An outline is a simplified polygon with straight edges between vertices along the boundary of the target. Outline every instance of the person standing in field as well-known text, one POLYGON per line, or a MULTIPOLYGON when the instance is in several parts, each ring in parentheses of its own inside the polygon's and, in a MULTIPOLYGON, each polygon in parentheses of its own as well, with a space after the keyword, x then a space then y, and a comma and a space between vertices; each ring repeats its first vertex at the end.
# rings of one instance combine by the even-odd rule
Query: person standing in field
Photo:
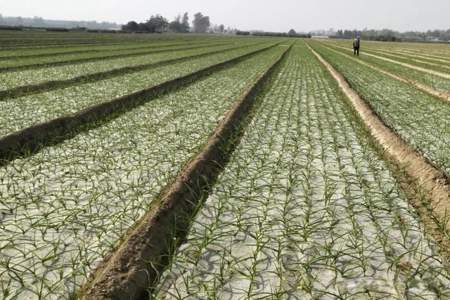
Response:
POLYGON ((359 36, 353 41, 353 45, 354 55, 355 55, 359 56, 360 44, 360 38, 359 36))

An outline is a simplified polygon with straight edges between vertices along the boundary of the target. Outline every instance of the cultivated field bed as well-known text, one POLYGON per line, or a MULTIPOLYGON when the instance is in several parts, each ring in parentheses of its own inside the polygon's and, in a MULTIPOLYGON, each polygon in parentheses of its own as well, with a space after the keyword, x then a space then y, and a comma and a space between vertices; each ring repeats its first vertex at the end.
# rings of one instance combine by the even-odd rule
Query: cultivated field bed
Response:
MULTIPOLYGON (((425 72, 413 69, 397 64, 385 61, 378 58, 366 55, 364 49, 361 53, 360 57, 356 58, 357 59, 370 64, 374 66, 382 69, 391 73, 402 77, 428 86, 444 94, 450 95, 450 79, 443 78, 439 76, 425 72)), ((353 57, 353 55, 350 48, 347 47, 347 52, 344 48, 332 47, 338 45, 337 43, 328 42, 323 44, 327 46, 331 46, 331 49, 338 51, 349 56, 353 57)), ((450 76, 450 69, 446 71, 450 76)))
MULTIPOLYGON (((181 44, 177 45, 168 45, 143 47, 127 49, 122 49, 107 51, 103 51, 99 53, 81 53, 61 55, 53 55, 50 57, 39 57, 12 59, 4 60, 0 61, 0 72, 4 72, 17 69, 32 69, 56 65, 62 65, 80 63, 87 61, 95 61, 108 59, 112 59, 137 56, 161 52, 167 52, 192 48, 197 45, 189 46, 181 44)), ((197 46, 208 45, 208 43, 198 43, 197 46)), ((217 45, 217 43, 210 43, 213 45, 217 45)))
POLYGON ((81 84, 68 88, 22 97, 8 101, 0 101, 0 136, 7 135, 19 130, 66 114, 75 113, 89 106, 103 102, 138 91, 193 72, 212 65, 217 64, 222 62, 268 46, 268 44, 251 48, 241 48, 201 58, 198 58, 171 65, 159 67, 109 79, 86 84, 81 84))
MULTIPOLYGON (((364 47, 369 49, 376 50, 381 50, 385 51, 403 53, 401 54, 408 53, 414 56, 421 56, 441 59, 446 61, 450 60, 450 50, 448 45, 441 43, 408 43, 382 42, 364 41, 364 47)), ((351 42, 343 40, 332 40, 333 43, 338 43, 343 46, 351 47, 351 42)))
POLYGON ((170 267, 163 275, 159 285, 149 288, 155 299, 245 299, 378 299, 382 298, 405 299, 430 299, 450 297, 448 269, 443 263, 435 244, 428 239, 414 212, 389 171, 389 167, 371 145, 365 132, 357 121, 337 86, 304 45, 298 45, 293 51, 284 68, 263 97, 260 107, 231 160, 206 202, 192 222, 189 236, 170 261, 170 267))
POLYGON ((32 157, 16 160, 2 169, 0 190, 2 221, 0 230, 2 230, 1 247, 4 255, 0 267, 4 293, 8 291, 8 298, 21 297, 54 297, 71 294, 87 277, 90 271, 140 217, 160 190, 175 176, 181 167, 202 145, 221 117, 239 95, 280 53, 281 49, 277 48, 251 58, 228 70, 224 70, 177 92, 153 101, 88 132, 82 132, 75 138, 56 146, 47 148, 32 157), (27 170, 26 174, 16 170, 27 170))
POLYGON ((363 42, 362 56, 355 58, 348 49, 349 41, 317 41, 294 39, 163 34, 151 35, 0 31, 0 67, 27 66, 28 70, 0 72, 0 299, 105 299, 101 295, 119 295, 120 300, 141 296, 158 299, 450 299, 449 235, 424 194, 414 192, 420 187, 375 139, 332 77, 307 45, 312 47, 341 74, 381 120, 443 174, 440 184, 448 186, 450 169, 450 102, 423 89, 418 83, 444 94, 450 92, 450 80, 443 76, 450 65, 449 45, 363 42), (394 62, 366 55, 365 50, 394 62))
POLYGON ((355 90, 364 98, 387 125, 398 133, 410 144, 425 155, 429 160, 448 174, 450 173, 450 104, 418 90, 412 85, 398 81, 355 62, 351 59, 313 42, 312 46, 332 65, 341 73, 355 90))
MULTIPOLYGON (((67 32, 17 31, 10 31, 0 30, 0 49, 7 50, 16 49, 20 50, 45 48, 58 46, 59 47, 70 47, 84 45, 117 45, 125 43, 146 43, 150 42, 182 40, 190 41, 194 41, 198 39, 204 39, 205 35, 191 35, 187 38, 183 35, 157 35, 147 34, 139 35, 121 34, 99 33, 95 34, 91 33, 79 33, 73 32, 68 34, 67 32)), ((210 36, 209 40, 220 39, 220 37, 210 36)))
MULTIPOLYGON (((39 62, 38 59, 50 56, 66 56, 80 54, 78 55, 104 52, 108 54, 114 53, 118 51, 145 49, 154 49, 166 47, 186 46, 186 41, 181 40, 170 42, 165 41, 148 43, 116 45, 85 46, 64 47, 60 48, 56 47, 52 47, 41 49, 28 49, 28 51, 23 50, 9 51, 6 50, 0 51, 0 58, 2 61, 11 59, 15 61, 27 58, 30 59, 35 58, 34 63, 39 62)), ((200 40, 198 44, 202 44, 200 40)))
POLYGON ((233 47, 233 44, 229 45, 221 45, 213 44, 210 46, 205 46, 204 48, 200 45, 196 47, 191 46, 182 48, 182 50, 175 50, 171 48, 170 51, 152 54, 142 55, 135 57, 118 58, 110 60, 102 60, 95 62, 91 62, 46 68, 40 68, 33 70, 16 71, 12 72, 0 73, 0 78, 3 82, 0 86, 0 90, 6 90, 28 85, 41 84, 50 81, 66 80, 85 75, 90 74, 109 71, 126 67, 136 66, 144 64, 148 64, 170 59, 213 51, 233 47))

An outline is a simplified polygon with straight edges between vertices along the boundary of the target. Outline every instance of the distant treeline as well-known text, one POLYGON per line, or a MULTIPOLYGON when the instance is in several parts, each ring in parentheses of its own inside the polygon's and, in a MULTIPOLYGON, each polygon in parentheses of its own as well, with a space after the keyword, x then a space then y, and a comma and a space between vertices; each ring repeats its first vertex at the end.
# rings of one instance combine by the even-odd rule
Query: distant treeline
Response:
POLYGON ((47 27, 42 27, 20 26, 8 26, 0 25, 0 30, 17 31, 36 31, 57 32, 79 32, 100 33, 119 33, 122 31, 118 30, 114 30, 90 29, 82 27, 69 28, 47 27))
POLYGON ((400 32, 387 29, 379 30, 369 30, 338 30, 333 37, 341 39, 351 39, 359 35, 363 39, 367 40, 384 41, 407 41, 430 42, 450 42, 450 29, 446 30, 431 30, 424 32, 411 31, 407 32, 400 32))
POLYGON ((184 16, 179 15, 172 21, 170 22, 164 17, 160 15, 153 15, 145 22, 139 23, 135 21, 131 21, 121 27, 124 32, 145 33, 162 33, 166 32, 185 33, 193 32, 196 33, 229 33, 231 29, 225 29, 225 25, 217 25, 211 26, 210 16, 205 16, 200 12, 195 14, 191 25, 189 21, 189 16, 187 12, 182 15, 184 16))
POLYGON ((292 29, 288 32, 274 32, 254 31, 243 31, 237 30, 236 33, 238 35, 250 36, 249 35, 253 36, 282 37, 290 37, 307 38, 311 38, 311 34, 298 33, 294 30, 292 29))
POLYGON ((65 29, 82 28, 86 28, 94 30, 116 30, 120 29, 120 25, 115 23, 107 22, 85 21, 74 21, 52 20, 47 20, 40 17, 29 18, 21 17, 8 17, 0 15, 0 26, 8 28, 12 27, 13 28, 48 28, 65 29))

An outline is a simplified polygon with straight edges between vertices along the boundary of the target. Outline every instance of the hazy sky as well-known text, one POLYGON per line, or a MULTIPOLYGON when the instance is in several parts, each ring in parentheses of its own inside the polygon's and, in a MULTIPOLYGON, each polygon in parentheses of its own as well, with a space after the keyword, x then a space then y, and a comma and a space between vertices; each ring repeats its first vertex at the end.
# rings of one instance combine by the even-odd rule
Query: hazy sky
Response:
POLYGON ((342 28, 389 28, 403 31, 408 30, 443 29, 450 29, 450 0, 276 0, 270 1, 262 0, 124 0, 0 0, 0 14, 7 16, 23 16, 27 17, 40 16, 49 19, 110 21, 124 23, 130 20, 145 21, 150 15, 159 13, 167 18, 171 19, 178 14, 186 11, 192 14, 199 11, 211 17, 211 21, 216 24, 223 24, 244 30, 257 29, 276 31, 286 31, 293 28, 299 31, 304 31, 333 28, 337 29, 342 28))

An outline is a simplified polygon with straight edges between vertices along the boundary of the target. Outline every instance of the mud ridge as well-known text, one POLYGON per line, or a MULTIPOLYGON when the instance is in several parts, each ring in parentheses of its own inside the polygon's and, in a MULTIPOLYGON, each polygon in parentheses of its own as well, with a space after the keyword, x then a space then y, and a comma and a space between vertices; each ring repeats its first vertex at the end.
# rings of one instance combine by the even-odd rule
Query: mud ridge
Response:
POLYGON ((114 253, 107 257, 101 265, 94 271, 91 279, 81 291, 80 295, 81 299, 143 299, 151 285, 156 283, 160 274, 168 263, 170 254, 180 243, 187 234, 191 217, 207 196, 215 181, 225 166, 232 154, 252 116, 251 112, 258 94, 264 87, 269 78, 274 74, 283 61, 291 47, 289 47, 280 56, 235 103, 225 116, 209 139, 203 150, 184 167, 173 183, 167 186, 161 193, 159 203, 155 204, 137 224, 114 253))
POLYGON ((381 119, 371 108, 350 86, 344 77, 339 73, 324 59, 314 50, 308 46, 317 58, 325 67, 331 75, 337 82, 340 88, 347 97, 361 120, 378 146, 383 150, 383 153, 388 160, 394 164, 399 182, 406 193, 411 203, 416 209, 429 234, 439 243, 443 255, 447 262, 450 262, 450 241, 447 236, 450 231, 450 181, 447 175, 441 170, 432 165, 430 162, 386 125, 385 125, 381 119))
POLYGON ((0 91, 0 101, 8 100, 40 93, 61 89, 77 85, 81 83, 85 84, 129 74, 130 74, 149 69, 168 65, 208 56, 248 47, 254 46, 254 44, 237 47, 222 49, 205 53, 198 54, 165 60, 152 63, 126 67, 113 69, 108 71, 100 72, 79 76, 65 80, 59 80, 44 82, 39 84, 23 86, 7 90, 0 91))
POLYGON ((89 107, 74 114, 64 116, 39 124, 24 129, 6 136, 0 139, 0 166, 5 164, 19 157, 32 155, 44 147, 62 142, 77 135, 80 131, 89 130, 88 126, 91 124, 98 124, 132 109, 149 101, 163 94, 171 92, 225 68, 230 67, 259 53, 266 51, 280 44, 277 43, 208 67, 175 79, 167 81, 158 85, 121 97, 89 107))

